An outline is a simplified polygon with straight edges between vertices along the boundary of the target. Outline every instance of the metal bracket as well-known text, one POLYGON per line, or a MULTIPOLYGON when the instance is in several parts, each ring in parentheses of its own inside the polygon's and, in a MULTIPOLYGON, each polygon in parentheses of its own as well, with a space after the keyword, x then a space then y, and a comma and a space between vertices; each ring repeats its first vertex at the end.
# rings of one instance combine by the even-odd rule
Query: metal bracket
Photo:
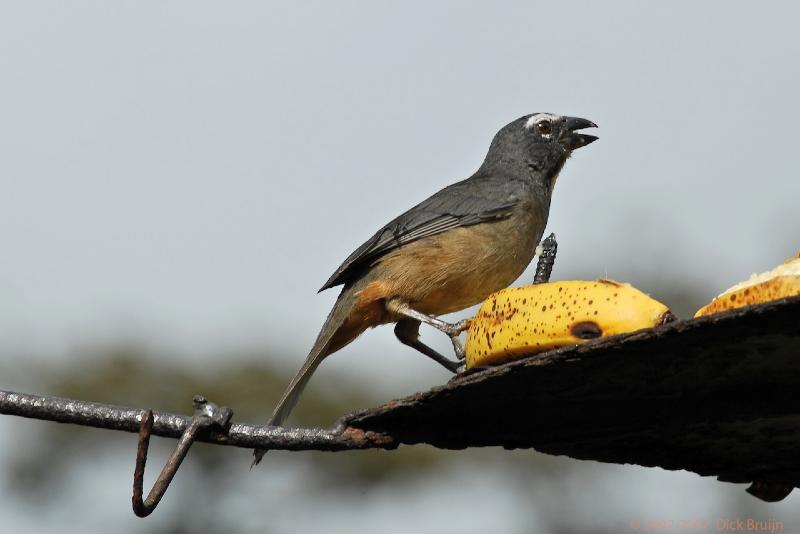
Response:
POLYGON ((543 240, 537 249, 538 259, 533 284, 547 283, 550 278, 554 264, 557 251, 557 244, 555 234, 551 233, 548 237, 543 240))

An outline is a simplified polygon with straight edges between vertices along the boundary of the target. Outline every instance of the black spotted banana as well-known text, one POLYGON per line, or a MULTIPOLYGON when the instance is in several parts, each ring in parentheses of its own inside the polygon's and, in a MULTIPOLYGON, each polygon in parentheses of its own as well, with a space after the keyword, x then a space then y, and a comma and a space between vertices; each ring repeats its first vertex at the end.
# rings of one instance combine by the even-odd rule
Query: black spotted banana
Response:
POLYGON ((609 280, 591 281, 564 281, 505 289, 493 294, 486 300, 470 323, 466 343, 466 368, 494 365, 528 355, 567 345, 579 343, 591 339, 649 328, 673 320, 674 316, 666 306, 630 285, 609 280))

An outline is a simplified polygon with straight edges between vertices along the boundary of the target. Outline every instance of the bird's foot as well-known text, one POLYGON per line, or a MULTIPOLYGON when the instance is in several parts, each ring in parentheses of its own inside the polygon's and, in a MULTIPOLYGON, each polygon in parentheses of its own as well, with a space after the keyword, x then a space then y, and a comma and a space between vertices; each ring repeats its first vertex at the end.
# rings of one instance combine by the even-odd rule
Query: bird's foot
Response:
POLYGON ((385 304, 387 309, 391 312, 417 321, 431 326, 443 332, 449 336, 453 345, 455 353, 459 361, 464 360, 465 356, 465 350, 462 343, 458 337, 461 333, 469 328, 470 319, 463 320, 456 323, 449 323, 433 316, 428 315, 413 309, 405 302, 398 300, 391 300, 385 304))
POLYGON ((470 320, 463 320, 456 323, 448 323, 448 331, 446 332, 450 337, 457 359, 461 361, 465 360, 465 348, 459 337, 461 333, 469 328, 470 320))

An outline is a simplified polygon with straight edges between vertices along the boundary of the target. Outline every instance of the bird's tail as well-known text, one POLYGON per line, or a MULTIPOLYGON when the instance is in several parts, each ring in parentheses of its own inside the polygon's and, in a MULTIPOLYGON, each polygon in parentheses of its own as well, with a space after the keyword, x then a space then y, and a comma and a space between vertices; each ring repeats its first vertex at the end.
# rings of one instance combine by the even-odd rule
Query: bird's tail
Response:
MULTIPOLYGON (((328 316, 316 340, 303 365, 293 378, 274 410, 268 424, 272 426, 281 426, 291 413, 304 389, 315 370, 326 356, 342 348, 358 336, 369 326, 351 315, 358 300, 358 293, 363 284, 358 283, 352 286, 345 286, 328 316)), ((253 467, 259 463, 266 451, 262 449, 255 449, 254 454, 253 467)))

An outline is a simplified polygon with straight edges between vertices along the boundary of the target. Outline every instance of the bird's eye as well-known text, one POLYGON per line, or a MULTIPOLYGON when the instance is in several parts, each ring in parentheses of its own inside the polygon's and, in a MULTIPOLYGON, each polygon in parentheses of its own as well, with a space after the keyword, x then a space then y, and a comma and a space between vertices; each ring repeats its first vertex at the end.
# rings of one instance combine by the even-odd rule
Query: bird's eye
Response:
POLYGON ((537 128, 540 134, 545 135, 549 135, 552 131, 552 123, 548 120, 543 120, 537 123, 537 128))

